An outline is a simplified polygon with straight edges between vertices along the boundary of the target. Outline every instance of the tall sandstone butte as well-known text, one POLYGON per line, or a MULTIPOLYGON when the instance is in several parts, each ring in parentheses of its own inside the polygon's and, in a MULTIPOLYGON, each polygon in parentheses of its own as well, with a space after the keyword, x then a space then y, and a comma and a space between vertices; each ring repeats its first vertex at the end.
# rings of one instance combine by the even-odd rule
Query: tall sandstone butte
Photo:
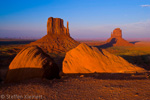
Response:
POLYGON ((66 52, 72 49, 73 48, 75 48, 79 43, 72 38, 71 37, 69 31, 69 22, 67 22, 67 27, 68 28, 64 27, 63 19, 50 17, 49 19, 48 17, 47 26, 47 35, 46 35, 40 39, 36 41, 31 43, 30 45, 36 45, 40 47, 45 51, 51 53, 57 53, 66 52))
POLYGON ((111 34, 111 37, 107 40, 105 45, 103 46, 134 46, 132 45, 134 44, 130 43, 122 38, 122 30, 120 28, 116 28, 116 30, 115 28, 111 34))
POLYGON ((47 26, 47 34, 49 35, 54 34, 58 34, 58 35, 60 34, 64 34, 70 36, 69 31, 69 25, 68 27, 69 23, 68 21, 67 23, 67 27, 68 28, 64 27, 63 23, 63 19, 50 17, 49 19, 48 17, 47 26))
POLYGON ((115 28, 111 34, 111 37, 114 38, 122 38, 122 30, 120 28, 116 28, 116 30, 115 28))

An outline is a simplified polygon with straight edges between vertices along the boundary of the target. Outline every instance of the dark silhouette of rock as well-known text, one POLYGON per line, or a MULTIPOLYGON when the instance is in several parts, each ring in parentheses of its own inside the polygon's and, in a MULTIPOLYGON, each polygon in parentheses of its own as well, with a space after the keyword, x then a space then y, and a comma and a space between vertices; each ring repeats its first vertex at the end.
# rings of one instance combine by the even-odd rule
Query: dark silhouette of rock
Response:
POLYGON ((95 47, 91 47, 91 48, 85 44, 81 43, 83 44, 80 44, 75 48, 66 53, 65 60, 64 58, 63 64, 63 68, 62 68, 64 73, 92 73, 96 72, 101 73, 132 73, 140 71, 146 71, 142 68, 138 67, 134 65, 133 65, 122 58, 122 57, 111 54, 108 52, 102 49, 99 50, 99 49, 95 47))
POLYGON ((122 30, 120 28, 116 28, 116 30, 115 28, 111 34, 111 37, 107 40, 105 44, 100 46, 100 47, 105 48, 113 46, 134 46, 132 45, 134 44, 130 43, 124 39, 122 37, 122 30))
POLYGON ((47 26, 47 35, 46 35, 40 39, 36 41, 31 43, 30 45, 37 45, 43 49, 45 51, 51 53, 57 53, 66 52, 73 48, 75 48, 79 43, 72 38, 70 37, 69 28, 69 22, 67 22, 67 29, 65 26, 64 28, 63 19, 50 17, 49 19, 48 17, 47 26))
POLYGON ((6 79, 6 82, 10 82, 19 81, 27 79, 36 78, 45 78, 50 79, 55 78, 59 78, 59 69, 58 67, 50 56, 43 52, 42 49, 36 46, 31 46, 27 47, 21 50, 13 60, 9 66, 9 68, 6 79))

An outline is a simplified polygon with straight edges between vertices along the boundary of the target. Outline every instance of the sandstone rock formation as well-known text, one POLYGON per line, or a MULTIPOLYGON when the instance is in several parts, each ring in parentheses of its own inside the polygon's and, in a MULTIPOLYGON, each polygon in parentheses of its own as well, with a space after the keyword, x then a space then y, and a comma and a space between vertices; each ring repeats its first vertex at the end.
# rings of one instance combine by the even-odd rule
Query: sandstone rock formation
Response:
POLYGON ((75 48, 79 43, 72 38, 70 37, 69 28, 69 22, 67 22, 67 27, 68 28, 64 27, 63 23, 63 19, 50 17, 49 19, 48 17, 47 26, 47 35, 40 39, 36 41, 31 43, 30 45, 36 45, 40 47, 45 51, 51 53, 55 53, 66 52, 73 48, 75 48))
POLYGON ((53 78, 58 78, 59 76, 59 69, 58 67, 52 59, 51 59, 49 55, 45 54, 42 50, 42 49, 36 46, 29 46, 31 47, 27 47, 21 50, 13 60, 9 66, 9 68, 6 79, 6 82, 18 81, 32 78, 44 78, 42 77, 50 79, 53 78))
POLYGON ((103 50, 99 50, 95 47, 91 47, 91 48, 85 44, 80 44, 75 48, 66 53, 65 60, 64 58, 63 64, 63 68, 62 68, 64 73, 92 73, 96 72, 101 73, 107 72, 105 73, 119 73, 132 72, 143 71, 145 70, 141 68, 133 65, 130 63, 129 63, 121 57, 113 55, 106 51, 102 49, 103 50))
POLYGON ((63 20, 59 18, 54 18, 50 17, 49 19, 48 17, 47 26, 47 33, 48 35, 55 34, 65 34, 69 36, 70 36, 69 31, 69 22, 67 22, 67 28, 65 28, 63 24, 63 20))
POLYGON ((132 45, 134 44, 130 43, 122 38, 122 30, 120 28, 116 28, 116 30, 115 28, 111 34, 111 37, 105 42, 107 43, 102 46, 104 47, 117 46, 134 46, 132 45))
POLYGON ((111 37, 114 38, 122 38, 122 30, 120 28, 116 28, 116 30, 115 28, 111 34, 111 37))

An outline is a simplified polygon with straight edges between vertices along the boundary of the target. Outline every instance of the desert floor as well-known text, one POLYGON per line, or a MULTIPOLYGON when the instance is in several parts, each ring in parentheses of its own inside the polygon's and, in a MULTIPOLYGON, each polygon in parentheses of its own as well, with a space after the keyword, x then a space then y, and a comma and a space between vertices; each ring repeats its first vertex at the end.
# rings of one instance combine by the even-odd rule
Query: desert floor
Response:
MULTIPOLYGON (((115 100, 149 100, 150 96, 150 72, 145 73, 127 74, 112 74, 106 73, 100 74, 96 73, 92 74, 85 74, 67 75, 61 74, 61 79, 55 79, 51 80, 43 79, 37 79, 27 80, 17 83, 4 83, 3 81, 4 79, 10 63, 17 53, 25 46, 26 42, 15 43, 9 42, 0 42, 0 76, 1 81, 0 86, 0 99, 32 99, 30 98, 37 99, 45 99, 49 100, 53 99, 57 100, 71 99, 75 100, 77 99, 81 99, 88 100, 86 99, 115 100)), ((148 70, 150 70, 150 42, 142 42, 138 41, 133 43, 136 45, 132 47, 113 47, 103 48, 106 50, 116 55, 122 56, 125 59, 131 63, 144 68, 148 70)), ((101 41, 80 41, 89 44, 90 46, 94 46, 99 47, 99 45, 103 44, 105 42, 101 41)), ((50 54, 54 59, 57 62, 61 62, 58 60, 63 58, 64 54, 58 56, 54 54, 50 54)))
POLYGON ((113 74, 112 75, 108 74, 103 75, 94 73, 96 74, 82 75, 68 75, 64 76, 63 75, 61 79, 56 79, 50 80, 42 79, 44 80, 36 79, 30 80, 19 83, 15 83, 3 84, 0 85, 0 90, 1 98, 2 100, 2 97, 6 99, 6 98, 11 99, 9 98, 18 99, 25 99, 30 98, 31 100, 31 96, 35 96, 34 98, 50 100, 64 100, 69 99, 78 100, 82 99, 87 100, 91 99, 92 100, 94 99, 105 100, 149 100, 150 96, 150 79, 147 79, 144 74, 138 75, 132 75, 126 74, 127 75, 113 74))

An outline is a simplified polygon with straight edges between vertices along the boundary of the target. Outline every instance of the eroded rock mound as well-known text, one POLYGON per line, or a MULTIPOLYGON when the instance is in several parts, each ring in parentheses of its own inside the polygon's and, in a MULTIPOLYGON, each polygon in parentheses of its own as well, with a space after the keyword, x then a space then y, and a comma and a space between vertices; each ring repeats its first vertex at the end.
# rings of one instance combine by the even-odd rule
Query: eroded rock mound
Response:
POLYGON ((31 43, 30 45, 37 45, 43 49, 45 51, 51 53, 57 53, 66 52, 73 48, 75 48, 79 43, 72 38, 70 37, 69 28, 69 22, 67 22, 67 29, 65 26, 64 28, 63 19, 50 17, 49 19, 48 17, 47 26, 47 35, 36 41, 31 43))
POLYGON ((134 46, 132 45, 134 44, 130 43, 122 38, 122 30, 120 28, 116 28, 116 30, 115 28, 111 34, 111 37, 107 40, 105 46, 104 44, 105 47, 116 46, 134 46))
POLYGON ((50 56, 44 53, 41 48, 40 48, 36 46, 29 46, 31 47, 27 47, 21 50, 13 60, 9 66, 9 68, 6 79, 6 82, 10 82, 23 80, 27 79, 36 78, 46 78, 50 79, 55 78, 59 78, 59 69, 57 65, 55 63, 50 57, 50 56))
POLYGON ((92 73, 97 72, 101 73, 105 72, 110 73, 119 73, 132 72, 143 71, 145 70, 141 68, 133 65, 129 63, 121 57, 113 55, 106 51, 102 49, 103 50, 99 50, 95 47, 91 47, 91 48, 85 44, 80 44, 75 48, 66 53, 65 60, 64 58, 63 65, 63 72, 66 73, 92 73))

